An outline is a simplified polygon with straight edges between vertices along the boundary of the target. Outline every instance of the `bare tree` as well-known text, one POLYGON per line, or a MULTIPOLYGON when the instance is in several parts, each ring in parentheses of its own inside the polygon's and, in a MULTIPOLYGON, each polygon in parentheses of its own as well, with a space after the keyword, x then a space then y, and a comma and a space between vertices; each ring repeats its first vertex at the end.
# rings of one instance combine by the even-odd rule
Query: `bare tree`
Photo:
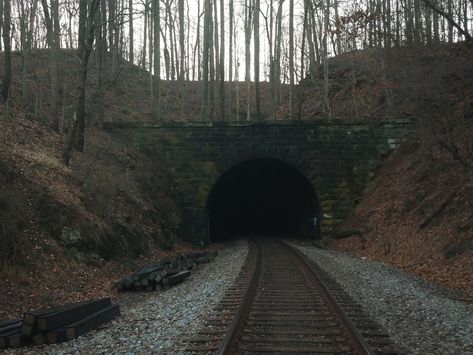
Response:
POLYGON ((109 6, 108 7, 109 13, 108 17, 109 29, 108 33, 109 37, 109 47, 111 51, 112 59, 112 63, 110 75, 110 80, 113 84, 116 81, 119 75, 119 38, 118 10, 117 5, 117 0, 109 0, 108 2, 109 6))
POLYGON ((294 90, 294 0, 290 0, 289 11, 290 11, 289 18, 289 63, 290 83, 289 106, 289 116, 292 121, 293 117, 293 104, 294 98, 293 100, 294 90))
POLYGON ((17 3, 19 18, 21 54, 22 60, 22 73, 21 88, 23 100, 27 104, 29 97, 27 82, 29 72, 30 58, 34 27, 34 20, 36 13, 38 1, 36 0, 32 0, 32 3, 27 3, 23 0, 18 0, 17 3))
POLYGON ((225 15, 224 0, 220 0, 220 27, 221 25, 220 34, 220 58, 219 71, 220 79, 219 77, 220 85, 219 101, 220 105, 220 115, 221 120, 225 120, 225 23, 224 18, 225 20, 225 15))
MULTIPOLYGON (((0 38, 1 38, 3 32, 3 28, 4 24, 3 20, 4 12, 4 0, 0 0, 0 38)), ((2 40, 0 39, 0 51, 4 50, 3 49, 3 47, 2 40)))
POLYGON ((11 41, 10 37, 11 25, 11 0, 4 0, 3 13, 3 39, 5 56, 4 69, 4 75, 1 94, 5 101, 8 101, 11 86, 12 76, 11 50, 11 41))
POLYGON ((233 0, 229 0, 229 35, 228 40, 229 38, 228 44, 229 42, 228 59, 229 63, 228 68, 228 74, 229 72, 228 78, 230 90, 229 91, 229 95, 228 99, 230 103, 230 115, 232 114, 233 98, 233 90, 232 86, 233 76, 233 59, 234 55, 233 51, 234 47, 234 4, 233 0))
POLYGON ((179 32, 180 54, 180 67, 179 76, 181 96, 181 118, 184 117, 184 111, 185 89, 185 64, 184 66, 185 58, 185 37, 184 4, 184 0, 179 0, 178 6, 179 8, 179 32))
POLYGON ((80 0, 79 7, 79 45, 78 50, 80 61, 80 71, 77 103, 73 128, 66 144, 66 148, 63 156, 66 165, 68 165, 70 160, 73 148, 82 152, 85 147, 85 132, 86 124, 85 119, 86 113, 85 109, 86 91, 89 58, 93 49, 93 45, 95 37, 95 25, 96 13, 100 4, 100 0, 80 0))
POLYGON ((204 121, 209 120, 209 66, 210 51, 211 33, 211 17, 212 15, 211 0, 204 0, 204 19, 203 50, 203 55, 202 66, 203 70, 202 77, 202 100, 201 119, 204 121))
MULTIPOLYGON (((472 36, 468 33, 468 31, 461 27, 454 19, 451 13, 448 13, 444 11, 437 6, 436 6, 434 2, 430 0, 422 0, 426 5, 426 6, 430 8, 436 13, 441 16, 448 22, 450 26, 456 28, 460 34, 464 36, 465 39, 469 41, 472 40, 472 36)), ((448 3, 450 7, 451 5, 451 1, 449 0, 448 3)), ((449 32, 449 38, 453 37, 452 36, 449 32)), ((452 41, 451 39, 448 41, 452 41)), ((472 6, 473 8, 473 3, 472 6)))
POLYGON ((255 111, 256 119, 261 121, 260 88, 260 37, 259 33, 260 29, 260 20, 259 22, 260 14, 260 0, 254 0, 254 74, 255 96, 255 111))
POLYGON ((134 18, 133 7, 133 0, 129 0, 128 8, 129 12, 129 59, 130 63, 134 64, 134 23, 133 16, 134 18))
POLYGON ((59 100, 59 62, 60 40, 59 6, 59 0, 51 0, 49 5, 47 0, 41 0, 42 2, 44 17, 46 23, 48 44, 50 49, 50 63, 49 67, 50 85, 50 115, 51 127, 58 132, 60 130, 59 123, 58 100, 59 100))
POLYGON ((245 0, 245 60, 245 78, 247 89, 247 120, 250 121, 251 107, 251 103, 250 96, 251 98, 250 87, 250 79, 251 81, 250 74, 251 57, 250 48, 251 43, 252 23, 252 12, 251 0, 245 0))
POLYGON ((159 119, 161 114, 160 91, 160 75, 161 69, 160 62, 161 64, 160 49, 161 45, 160 41, 161 19, 160 11, 159 0, 152 0, 152 7, 153 29, 153 38, 154 42, 153 47, 153 72, 154 76, 153 85, 153 116, 155 119, 159 119))

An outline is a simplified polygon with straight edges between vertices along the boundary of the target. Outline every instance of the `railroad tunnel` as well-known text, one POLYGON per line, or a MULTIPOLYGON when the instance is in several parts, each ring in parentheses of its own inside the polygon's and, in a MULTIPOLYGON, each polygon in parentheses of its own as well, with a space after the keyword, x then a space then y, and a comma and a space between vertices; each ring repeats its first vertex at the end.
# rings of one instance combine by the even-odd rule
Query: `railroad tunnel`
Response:
POLYGON ((207 206, 210 240, 216 242, 240 236, 272 236, 314 238, 319 236, 320 212, 316 193, 311 183, 303 174, 290 164, 277 159, 259 158, 246 161, 235 166, 226 171, 213 186, 208 197, 207 206))

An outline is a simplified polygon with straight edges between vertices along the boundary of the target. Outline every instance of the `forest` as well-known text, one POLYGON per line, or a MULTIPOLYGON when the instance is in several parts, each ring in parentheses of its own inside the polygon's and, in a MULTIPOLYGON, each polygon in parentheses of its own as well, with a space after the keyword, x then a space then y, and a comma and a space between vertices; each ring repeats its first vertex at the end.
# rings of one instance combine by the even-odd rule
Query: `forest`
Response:
POLYGON ((89 61, 93 61, 95 71, 93 101, 96 109, 89 121, 104 121, 100 105, 108 89, 119 81, 123 64, 127 62, 149 73, 149 110, 155 120, 166 120, 166 103, 162 99, 162 86, 175 81, 179 88, 180 115, 184 116, 186 91, 191 82, 198 82, 199 97, 198 102, 200 121, 210 121, 263 119, 261 108, 261 83, 269 83, 264 104, 270 105, 273 118, 281 102, 281 91, 288 92, 288 119, 300 119, 298 83, 309 80, 313 82, 322 99, 322 110, 329 120, 333 109, 330 85, 330 60, 344 54, 375 48, 391 49, 405 47, 416 48, 471 39, 473 2, 466 0, 360 0, 353 1, 319 0, 191 0, 0 0, 0 26, 3 39, 1 50, 5 51, 2 96, 5 100, 16 95, 34 107, 40 98, 31 83, 37 50, 48 49, 50 90, 47 99, 49 108, 46 114, 52 128, 58 131, 71 130, 70 146, 81 150, 87 118, 86 93, 91 88, 88 79, 89 61), (62 102, 66 84, 59 64, 63 50, 75 50, 74 104, 62 102), (12 53, 21 55, 21 64, 16 73, 12 71, 12 53), (21 79, 19 93, 11 89, 12 75, 21 79), (66 115, 75 117, 60 118, 65 105, 74 107, 66 115), (239 103, 242 95, 249 97, 244 108, 239 103))

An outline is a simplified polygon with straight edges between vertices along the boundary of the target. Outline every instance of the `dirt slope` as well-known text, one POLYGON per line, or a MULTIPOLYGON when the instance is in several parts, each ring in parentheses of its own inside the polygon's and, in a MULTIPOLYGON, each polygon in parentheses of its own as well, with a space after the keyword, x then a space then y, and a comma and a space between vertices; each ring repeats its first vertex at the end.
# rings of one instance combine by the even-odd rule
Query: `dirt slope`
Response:
MULTIPOLYGON (((467 42, 429 47, 412 48, 374 49, 343 54, 329 61, 329 91, 332 119, 357 117, 372 122, 382 119, 409 117, 414 121, 414 128, 409 139, 374 172, 372 181, 352 215, 336 232, 334 236, 349 238, 331 241, 331 247, 375 260, 385 261, 433 281, 465 291, 466 295, 473 297, 473 164, 473 68, 471 64, 473 45, 467 42)), ((327 119, 327 114, 323 107, 323 67, 318 67, 298 88, 299 101, 302 105, 302 117, 306 119, 327 119)), ((279 119, 288 119, 288 108, 283 104, 278 112, 279 119)))
POLYGON ((172 248, 173 253, 190 249, 176 238, 176 234, 180 219, 179 212, 168 194, 166 179, 158 167, 140 153, 116 141, 102 131, 92 128, 87 133, 87 149, 85 153, 75 153, 71 165, 66 168, 61 158, 64 147, 64 136, 52 131, 44 124, 33 119, 23 108, 22 103, 12 100, 8 106, 0 102, 0 223, 0 319, 17 315, 28 308, 110 294, 110 286, 125 273, 172 248))
MULTIPOLYGON (((473 177, 471 168, 466 173, 461 163, 454 159, 451 154, 438 144, 433 144, 427 151, 418 139, 411 139, 399 147, 396 152, 387 159, 377 171, 364 196, 350 218, 339 227, 338 234, 353 235, 347 239, 333 240, 330 247, 374 260, 384 261, 438 283, 464 291, 466 298, 473 300, 473 177)), ((473 167, 473 126, 470 121, 468 126, 455 134, 455 141, 469 165, 473 167)))

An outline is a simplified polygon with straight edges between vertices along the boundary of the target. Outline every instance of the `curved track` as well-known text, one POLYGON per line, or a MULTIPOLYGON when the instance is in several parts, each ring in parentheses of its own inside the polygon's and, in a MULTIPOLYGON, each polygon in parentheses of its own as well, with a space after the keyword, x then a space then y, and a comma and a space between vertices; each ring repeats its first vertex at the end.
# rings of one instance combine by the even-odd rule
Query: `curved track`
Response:
POLYGON ((236 283, 226 294, 219 306, 207 320, 206 325, 192 341, 187 351, 191 353, 244 354, 262 353, 311 354, 394 354, 393 346, 386 335, 380 332, 379 328, 364 315, 361 310, 336 284, 331 281, 298 250, 280 241, 272 239, 250 240, 250 248, 246 263, 237 279, 236 283))

